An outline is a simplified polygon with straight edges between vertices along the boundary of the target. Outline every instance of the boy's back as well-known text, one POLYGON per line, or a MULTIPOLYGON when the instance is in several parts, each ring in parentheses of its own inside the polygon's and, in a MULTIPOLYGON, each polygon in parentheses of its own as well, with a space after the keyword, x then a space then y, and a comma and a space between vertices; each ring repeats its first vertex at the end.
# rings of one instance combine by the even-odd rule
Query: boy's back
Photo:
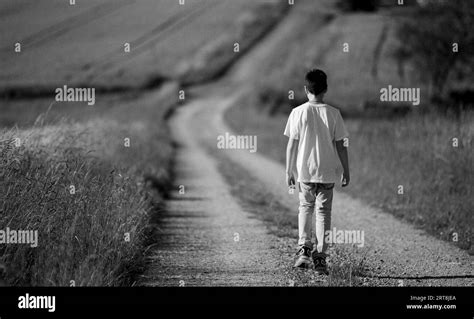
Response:
POLYGON ((326 183, 335 183, 341 176, 342 168, 336 150, 335 141, 341 140, 349 136, 345 127, 339 110, 327 104, 308 101, 292 110, 288 119, 284 134, 289 137, 298 140, 298 152, 296 164, 297 168, 299 182, 326 183))
POLYGON ((326 231, 330 230, 333 192, 334 185, 340 176, 342 187, 346 187, 350 180, 347 145, 344 140, 348 135, 340 113, 337 109, 324 103, 323 99, 327 89, 327 77, 324 71, 315 69, 308 72, 305 77, 306 82, 305 89, 308 98, 308 102, 294 108, 289 116, 284 134, 289 137, 286 153, 286 182, 289 187, 294 187, 296 173, 298 177, 299 199, 298 230, 299 234, 297 259, 294 267, 305 268, 310 266, 312 257, 315 270, 318 274, 328 275, 326 260, 326 252, 328 244, 325 240, 326 231), (315 227, 315 247, 311 237, 311 223, 314 210, 316 210, 315 227), (344 172, 340 175, 340 167, 344 172))

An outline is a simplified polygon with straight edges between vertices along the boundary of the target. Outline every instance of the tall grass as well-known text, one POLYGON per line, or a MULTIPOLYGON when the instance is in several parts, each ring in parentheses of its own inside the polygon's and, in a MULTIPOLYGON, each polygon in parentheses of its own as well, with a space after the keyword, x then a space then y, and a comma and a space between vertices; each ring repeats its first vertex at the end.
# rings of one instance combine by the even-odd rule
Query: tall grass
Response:
POLYGON ((73 284, 79 286, 111 286, 132 284, 133 276, 144 264, 143 246, 146 242, 148 233, 147 226, 153 203, 160 200, 159 196, 146 186, 145 176, 152 176, 163 184, 169 183, 168 169, 172 150, 163 120, 168 105, 156 106, 156 100, 149 97, 131 104, 118 107, 106 117, 82 122, 62 121, 53 125, 38 125, 28 130, 11 129, 0 131, 0 230, 38 230, 38 248, 17 244, 0 244, 0 263, 6 266, 6 280, 9 285, 32 286, 68 286, 73 284), (130 147, 125 146, 125 138, 130 138, 130 147), (20 138, 21 145, 15 145, 16 138, 20 138))
POLYGON ((473 240, 472 235, 474 196, 473 182, 474 178, 474 112, 464 112, 459 119, 447 118, 434 114, 414 115, 394 120, 347 119, 348 128, 351 133, 350 154, 353 178, 351 187, 347 190, 355 196, 359 197, 427 230, 438 237, 454 243, 465 249, 470 249, 473 240), (403 194, 399 194, 399 186, 403 186, 403 194))

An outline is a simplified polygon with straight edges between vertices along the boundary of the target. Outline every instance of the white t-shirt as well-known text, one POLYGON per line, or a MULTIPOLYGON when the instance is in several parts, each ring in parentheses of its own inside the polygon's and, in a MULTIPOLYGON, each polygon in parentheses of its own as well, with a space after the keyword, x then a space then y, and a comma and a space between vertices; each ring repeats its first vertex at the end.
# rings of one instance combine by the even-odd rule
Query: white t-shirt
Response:
POLYGON ((335 147, 335 142, 343 139, 349 136, 341 115, 338 109, 326 104, 318 104, 314 102, 307 102, 293 109, 289 116, 284 134, 290 138, 299 140, 298 154, 296 163, 298 176, 298 182, 327 183, 334 183, 340 180, 342 172, 342 166, 335 147))

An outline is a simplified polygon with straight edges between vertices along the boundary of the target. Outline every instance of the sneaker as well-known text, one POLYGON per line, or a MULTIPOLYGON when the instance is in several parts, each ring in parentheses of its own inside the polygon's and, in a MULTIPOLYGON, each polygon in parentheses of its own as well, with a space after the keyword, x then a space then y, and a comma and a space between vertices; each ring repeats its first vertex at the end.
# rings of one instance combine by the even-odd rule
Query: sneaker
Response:
POLYGON ((315 269, 315 272, 319 275, 329 275, 329 272, 327 268, 326 258, 322 256, 316 256, 313 256, 313 261, 315 269))
POLYGON ((310 253, 311 249, 305 246, 303 246, 298 250, 297 255, 298 257, 294 266, 294 267, 301 268, 309 268, 310 264, 311 264, 310 253))

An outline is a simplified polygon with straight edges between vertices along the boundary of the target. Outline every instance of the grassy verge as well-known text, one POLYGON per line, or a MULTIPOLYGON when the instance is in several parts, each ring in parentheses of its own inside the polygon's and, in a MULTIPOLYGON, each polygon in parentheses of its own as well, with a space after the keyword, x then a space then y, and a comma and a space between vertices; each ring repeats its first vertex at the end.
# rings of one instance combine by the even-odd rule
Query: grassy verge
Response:
POLYGON ((3 278, 9 285, 22 286, 103 286, 132 285, 134 273, 143 266, 143 246, 146 242, 148 218, 154 203, 160 202, 160 195, 147 185, 149 180, 165 184, 169 182, 168 169, 172 153, 172 148, 164 121, 165 112, 177 101, 173 98, 176 89, 172 89, 164 96, 146 95, 142 98, 114 108, 105 116, 78 122, 64 120, 54 124, 42 125, 40 119, 35 127, 26 130, 6 129, 0 132, 0 230, 29 230, 38 232, 37 248, 26 244, 0 243, 0 264, 7 268, 3 278))

